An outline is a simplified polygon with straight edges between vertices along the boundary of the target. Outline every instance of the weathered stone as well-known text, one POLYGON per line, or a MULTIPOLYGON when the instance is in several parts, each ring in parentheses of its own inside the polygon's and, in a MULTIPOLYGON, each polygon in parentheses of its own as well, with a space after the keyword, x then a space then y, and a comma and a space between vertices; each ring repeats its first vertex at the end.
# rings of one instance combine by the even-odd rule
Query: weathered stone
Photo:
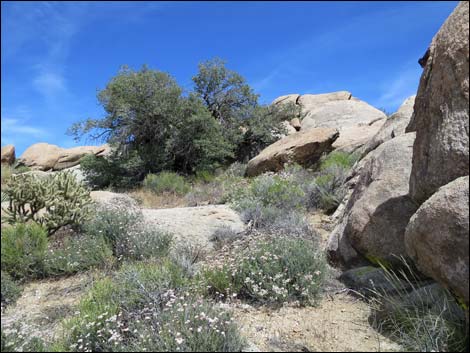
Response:
POLYGON ((4 164, 12 165, 15 161, 15 147, 12 145, 8 145, 1 147, 1 163, 4 164))
POLYGON ((467 305, 469 304, 469 176, 457 179, 442 187, 420 206, 416 213, 412 216, 406 229, 405 238, 406 249, 408 254, 414 261, 421 271, 455 292, 459 297, 464 299, 467 305))
POLYGON ((272 103, 273 105, 275 104, 284 103, 282 104, 288 103, 292 103, 297 104, 297 101, 300 96, 299 94, 291 94, 287 95, 281 96, 275 99, 272 103))
POLYGON ((300 118, 294 118, 290 121, 290 125, 294 128, 295 128, 296 131, 299 131, 301 128, 301 123, 299 119, 300 118))
POLYGON ((335 128, 339 129, 340 135, 333 147, 342 150, 349 152, 353 151, 364 144, 377 133, 386 119, 386 115, 381 111, 360 100, 338 100, 320 104, 308 110, 306 115, 302 121, 301 128, 303 130, 322 127, 335 128))
POLYGON ((260 154, 249 161, 246 171, 246 176, 255 176, 263 173, 267 171, 271 171, 275 172, 283 169, 285 163, 294 162, 304 166, 312 164, 319 160, 322 155, 331 151, 332 145, 339 135, 336 129, 320 128, 310 130, 305 132, 301 131, 283 138, 264 149, 260 154))
POLYGON ((392 281, 386 271, 381 268, 370 266, 364 266, 347 270, 340 275, 339 280, 344 283, 347 287, 356 291, 367 297, 378 295, 384 295, 386 294, 391 295, 395 294, 401 290, 404 291, 408 291, 412 289, 411 284, 405 280, 400 280, 392 281))
POLYGON ((335 101, 350 100, 352 96, 351 92, 345 91, 334 92, 321 94, 305 94, 300 96, 297 100, 298 104, 301 105, 302 109, 305 111, 313 109, 324 103, 335 101))
POLYGON ((95 146, 81 146, 68 149, 63 149, 58 146, 45 143, 38 143, 29 147, 21 156, 18 161, 21 164, 33 169, 45 171, 50 170, 60 170, 72 167, 79 164, 80 158, 87 154, 101 155, 108 152, 109 148, 109 145, 95 146))
POLYGON ((376 148, 381 144, 391 139, 404 134, 407 126, 410 120, 413 113, 413 109, 415 98, 415 94, 405 100, 396 112, 386 119, 385 122, 374 136, 368 140, 368 142, 361 148, 360 153, 361 157, 363 157, 376 148))
POLYGON ((432 41, 430 46, 423 73, 421 77, 414 108, 414 115, 406 131, 416 131, 416 139, 413 152, 413 166, 410 181, 410 194, 415 201, 422 203, 428 198, 440 187, 459 177, 469 175, 469 3, 462 0, 444 23, 432 41))
POLYGON ((377 261, 392 264, 401 262, 396 256, 406 256, 404 241, 404 233, 409 219, 418 207, 408 198, 408 181, 411 168, 412 149, 415 133, 410 133, 398 137, 384 143, 371 152, 354 167, 347 186, 354 190, 347 197, 347 203, 344 208, 341 222, 347 222, 337 227, 331 237, 329 247, 330 256, 346 263, 356 262, 355 254, 348 249, 348 243, 361 255, 373 262, 377 261), (343 251, 339 245, 344 245, 343 251))

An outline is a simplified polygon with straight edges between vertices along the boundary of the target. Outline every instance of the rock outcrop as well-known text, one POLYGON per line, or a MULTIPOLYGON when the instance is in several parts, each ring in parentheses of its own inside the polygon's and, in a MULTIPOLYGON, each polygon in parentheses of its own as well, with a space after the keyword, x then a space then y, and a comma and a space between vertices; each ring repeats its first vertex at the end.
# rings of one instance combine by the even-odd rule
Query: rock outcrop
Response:
POLYGON ((305 130, 322 127, 336 128, 339 130, 340 136, 333 146, 336 149, 342 149, 350 152, 363 145, 379 131, 386 119, 386 115, 381 111, 360 100, 337 100, 323 103, 309 109, 307 114, 302 121, 302 125, 301 130, 305 130))
POLYGON ((40 170, 44 171, 51 170, 63 170, 78 165, 81 157, 87 154, 102 155, 109 152, 109 148, 107 145, 97 146, 83 146, 65 149, 58 146, 46 143, 38 143, 29 147, 21 156, 18 161, 21 164, 36 170, 40 170))
POLYGON ((210 240, 216 231, 222 228, 229 228, 236 232, 241 232, 246 228, 238 213, 237 213, 225 205, 211 205, 207 206, 191 207, 165 209, 142 209, 145 222, 150 225, 170 233, 174 235, 177 241, 181 241, 187 244, 201 245, 205 247, 212 247, 210 240))
POLYGON ((405 133, 405 130, 409 123, 413 112, 413 108, 416 96, 414 95, 405 100, 396 112, 386 119, 384 123, 379 130, 360 150, 361 157, 363 157, 383 143, 391 139, 399 136, 405 133))
POLYGON ((1 147, 1 164, 5 164, 12 165, 15 161, 16 156, 15 155, 15 147, 12 145, 8 145, 1 147))
POLYGON ((464 1, 459 4, 440 29, 433 39, 429 49, 427 60, 423 60, 424 70, 421 77, 414 108, 414 115, 406 131, 416 131, 416 140, 413 152, 413 166, 410 179, 410 193, 414 200, 421 203, 431 196, 438 188, 459 177, 469 175, 469 3, 464 1))
POLYGON ((326 128, 320 128, 310 130, 305 132, 301 131, 283 138, 264 149, 260 154, 249 161, 246 171, 246 176, 255 176, 263 173, 269 171, 275 172, 283 169, 285 163, 294 162, 306 166, 314 163, 319 160, 322 155, 332 150, 332 145, 339 135, 336 129, 326 128))
POLYGON ((384 143, 370 153, 356 165, 350 177, 349 185, 352 189, 342 212, 342 218, 330 237, 328 248, 329 256, 340 262, 349 264, 358 262, 356 252, 372 261, 381 261, 385 263, 394 263, 399 262, 397 256, 406 256, 404 241, 404 234, 408 221, 417 208, 408 196, 409 186, 408 182, 411 169, 412 150, 415 134, 409 133, 398 137, 384 143))
POLYGON ((469 176, 461 177, 442 187, 420 206, 416 213, 412 217, 406 229, 405 238, 406 249, 408 254, 423 273, 435 279, 446 287, 451 289, 461 298, 465 299, 467 307, 469 303, 469 176))

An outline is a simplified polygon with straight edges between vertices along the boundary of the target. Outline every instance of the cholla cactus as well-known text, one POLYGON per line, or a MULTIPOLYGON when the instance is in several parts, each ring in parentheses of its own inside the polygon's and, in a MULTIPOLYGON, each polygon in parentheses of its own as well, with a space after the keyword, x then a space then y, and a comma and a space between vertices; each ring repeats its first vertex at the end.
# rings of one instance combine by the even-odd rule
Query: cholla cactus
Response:
POLYGON ((89 214, 89 207, 91 200, 89 192, 85 186, 76 180, 73 174, 69 172, 61 172, 52 176, 44 177, 39 177, 33 174, 22 174, 12 176, 4 191, 8 198, 9 202, 8 207, 4 210, 6 214, 5 221, 11 224, 19 222, 24 222, 33 221, 42 225, 48 230, 48 234, 51 235, 63 226, 68 225, 78 224, 84 220, 89 214))

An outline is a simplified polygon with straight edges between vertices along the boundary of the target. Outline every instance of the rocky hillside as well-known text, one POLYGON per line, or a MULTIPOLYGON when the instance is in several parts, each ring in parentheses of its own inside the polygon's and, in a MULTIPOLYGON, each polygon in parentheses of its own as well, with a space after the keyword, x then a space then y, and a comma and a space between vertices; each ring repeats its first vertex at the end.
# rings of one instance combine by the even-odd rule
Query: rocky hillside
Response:
MULTIPOLYGON (((460 2, 433 38, 419 63, 423 69, 417 93, 409 98, 390 116, 345 91, 316 94, 288 94, 275 99, 269 107, 257 107, 272 120, 283 117, 284 134, 280 137, 277 128, 263 126, 263 145, 256 142, 255 155, 245 164, 237 162, 211 172, 205 169, 192 174, 177 173, 170 168, 136 178, 149 161, 128 159, 107 145, 78 147, 67 149, 45 143, 32 144, 17 160, 14 146, 2 146, 2 351, 455 351, 464 351, 469 343, 469 2, 460 2), (113 164, 119 156, 125 162, 113 164)), ((215 151, 203 137, 187 149, 204 163, 196 146, 203 145, 209 155, 215 151)), ((190 153, 179 159, 165 156, 158 160, 171 166, 190 165, 190 153)), ((184 129, 166 142, 175 144, 174 154, 181 153, 181 136, 192 136, 184 129)), ((234 129, 243 133, 244 144, 259 131, 248 124, 234 129)), ((142 150, 160 157, 154 147, 142 150)))

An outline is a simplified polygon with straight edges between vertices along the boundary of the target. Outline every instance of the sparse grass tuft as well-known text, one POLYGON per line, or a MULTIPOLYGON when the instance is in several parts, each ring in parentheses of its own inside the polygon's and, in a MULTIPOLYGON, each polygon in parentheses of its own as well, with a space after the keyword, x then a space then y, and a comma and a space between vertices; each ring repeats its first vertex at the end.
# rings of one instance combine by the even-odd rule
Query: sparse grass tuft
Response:
POLYGON ((396 271, 382 267, 385 272, 387 279, 394 288, 394 294, 377 290, 374 291, 374 296, 370 303, 373 313, 371 319, 373 323, 379 330, 398 342, 407 350, 429 352, 445 351, 449 352, 458 351, 465 351, 468 344, 468 336, 465 323, 465 314, 463 310, 449 292, 436 284, 419 287, 419 279, 411 267, 403 260, 405 266, 401 270, 396 271), (403 287, 403 281, 414 290, 410 292, 403 287))

